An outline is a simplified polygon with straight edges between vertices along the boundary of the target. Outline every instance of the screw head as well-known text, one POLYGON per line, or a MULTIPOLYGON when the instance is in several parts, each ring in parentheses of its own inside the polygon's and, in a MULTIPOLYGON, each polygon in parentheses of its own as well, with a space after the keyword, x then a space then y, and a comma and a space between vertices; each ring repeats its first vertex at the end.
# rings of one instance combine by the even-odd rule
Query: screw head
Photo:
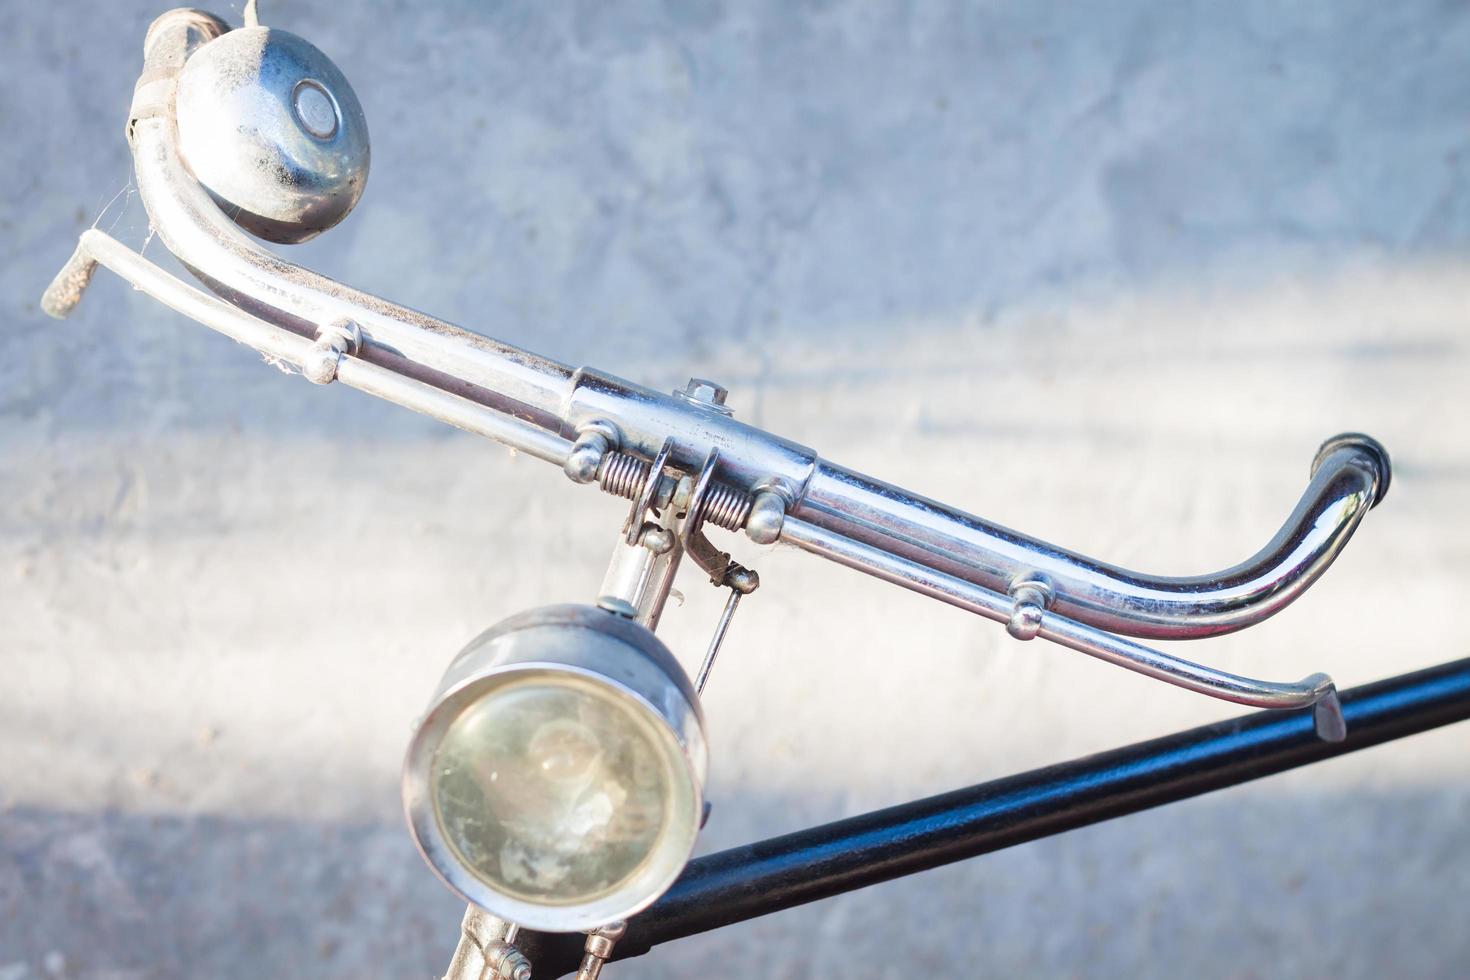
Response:
POLYGON ((724 405, 728 392, 724 387, 712 381, 698 378, 691 378, 686 385, 683 392, 689 399, 712 405, 724 405))

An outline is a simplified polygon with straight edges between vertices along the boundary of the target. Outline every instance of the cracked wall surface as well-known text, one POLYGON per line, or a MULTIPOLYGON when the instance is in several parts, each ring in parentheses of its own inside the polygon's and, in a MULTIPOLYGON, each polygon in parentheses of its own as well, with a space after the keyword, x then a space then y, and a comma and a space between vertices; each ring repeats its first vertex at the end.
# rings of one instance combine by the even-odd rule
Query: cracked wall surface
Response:
MULTIPOLYGON (((351 78, 369 117, 374 161, 363 202, 340 228, 288 254, 333 276, 537 352, 670 389, 692 375, 720 380, 736 413, 844 464, 1115 563, 1180 575, 1237 562, 1270 536, 1296 499, 1319 441, 1344 429, 1371 432, 1395 454, 1394 488, 1329 573, 1297 604, 1258 628, 1178 650, 1236 673, 1289 680, 1327 669, 1344 686, 1470 654, 1462 603, 1470 569, 1470 8, 1458 4, 950 3, 366 3, 348 8, 281 0, 261 17, 316 42, 351 78)), ((101 275, 69 322, 46 320, 37 300, 82 229, 97 224, 180 272, 146 227, 121 133, 147 24, 163 7, 126 0, 104 5, 13 4, 0 67, 0 509, 0 979, 437 976, 454 945, 461 908, 417 860, 398 813, 397 774, 409 728, 452 653, 489 623, 533 605, 589 597, 599 581, 624 508, 529 460, 350 391, 314 388, 101 275)), ((1470 732, 1461 726, 673 944, 608 976, 1456 977, 1470 958, 1461 908, 1470 883, 1470 732)), ((1237 710, 1144 680, 802 555, 721 536, 766 586, 741 607, 707 693, 714 811, 700 848, 720 848, 1233 715, 1237 710)), ((722 599, 690 572, 660 631, 688 666, 700 656, 722 599)))

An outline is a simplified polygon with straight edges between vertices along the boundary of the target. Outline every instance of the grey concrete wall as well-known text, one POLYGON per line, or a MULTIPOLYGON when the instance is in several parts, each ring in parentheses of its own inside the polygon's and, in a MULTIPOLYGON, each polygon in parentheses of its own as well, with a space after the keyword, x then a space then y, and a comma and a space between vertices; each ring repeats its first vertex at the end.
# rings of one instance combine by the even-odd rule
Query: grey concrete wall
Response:
MULTIPOLYGON (((265 20, 312 38, 353 78, 372 124, 375 163, 362 206, 341 228, 292 254, 330 274, 540 352, 669 388, 693 373, 726 382, 736 411, 840 461, 1106 559, 1180 574, 1235 562, 1269 536, 1296 497, 1319 439, 1347 428, 1375 433, 1396 453, 1394 491, 1320 586, 1276 620, 1184 652, 1243 673, 1292 679, 1323 668, 1347 685, 1467 654, 1470 465, 1470 11, 1461 3, 627 3, 283 3, 265 3, 265 20)), ((546 468, 350 392, 316 389, 101 276, 71 322, 46 321, 36 299, 80 230, 96 222, 164 261, 133 193, 121 128, 153 3, 9 3, 0 78, 0 826, 0 978, 438 976, 454 943, 460 907, 417 861, 397 814, 397 769, 409 726, 451 652, 486 624, 529 605, 588 596, 599 580, 621 510, 546 468)), ((1470 767, 1466 730, 1452 729, 672 945, 610 976, 1452 977, 1470 965, 1470 767)), ((741 548, 767 584, 741 611, 708 695, 715 811, 702 846, 709 850, 1231 715, 1232 710, 1042 644, 1015 645, 996 627, 797 554, 741 548)), ((688 661, 701 651, 720 599, 691 576, 665 635, 688 661)))

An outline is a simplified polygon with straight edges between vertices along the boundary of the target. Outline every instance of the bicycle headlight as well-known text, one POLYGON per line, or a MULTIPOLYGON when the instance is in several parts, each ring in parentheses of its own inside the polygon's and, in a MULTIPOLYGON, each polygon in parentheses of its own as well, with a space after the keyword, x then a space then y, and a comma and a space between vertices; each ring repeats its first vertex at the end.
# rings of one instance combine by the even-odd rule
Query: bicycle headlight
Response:
POLYGON ((422 855, 443 880, 464 898, 503 918, 542 931, 581 931, 627 917, 651 903, 672 884, 691 854, 701 820, 706 751, 698 700, 687 678, 665 646, 641 624, 599 609, 565 604, 512 617, 476 639, 452 662, 410 744, 402 785, 409 824, 422 855))

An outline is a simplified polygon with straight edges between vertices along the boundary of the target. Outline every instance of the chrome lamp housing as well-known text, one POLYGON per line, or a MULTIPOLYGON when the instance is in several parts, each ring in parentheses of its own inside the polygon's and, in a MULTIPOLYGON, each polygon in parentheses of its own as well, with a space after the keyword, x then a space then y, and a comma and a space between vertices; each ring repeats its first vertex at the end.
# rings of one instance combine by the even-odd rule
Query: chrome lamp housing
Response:
POLYGON ((668 649, 644 626, 620 614, 589 606, 557 605, 517 615, 482 634, 452 661, 410 743, 402 776, 404 803, 413 837, 424 858, 448 886, 468 901, 502 918, 542 931, 583 931, 626 918, 650 904, 670 886, 688 862, 702 821, 707 752, 699 700, 687 677, 668 649))

